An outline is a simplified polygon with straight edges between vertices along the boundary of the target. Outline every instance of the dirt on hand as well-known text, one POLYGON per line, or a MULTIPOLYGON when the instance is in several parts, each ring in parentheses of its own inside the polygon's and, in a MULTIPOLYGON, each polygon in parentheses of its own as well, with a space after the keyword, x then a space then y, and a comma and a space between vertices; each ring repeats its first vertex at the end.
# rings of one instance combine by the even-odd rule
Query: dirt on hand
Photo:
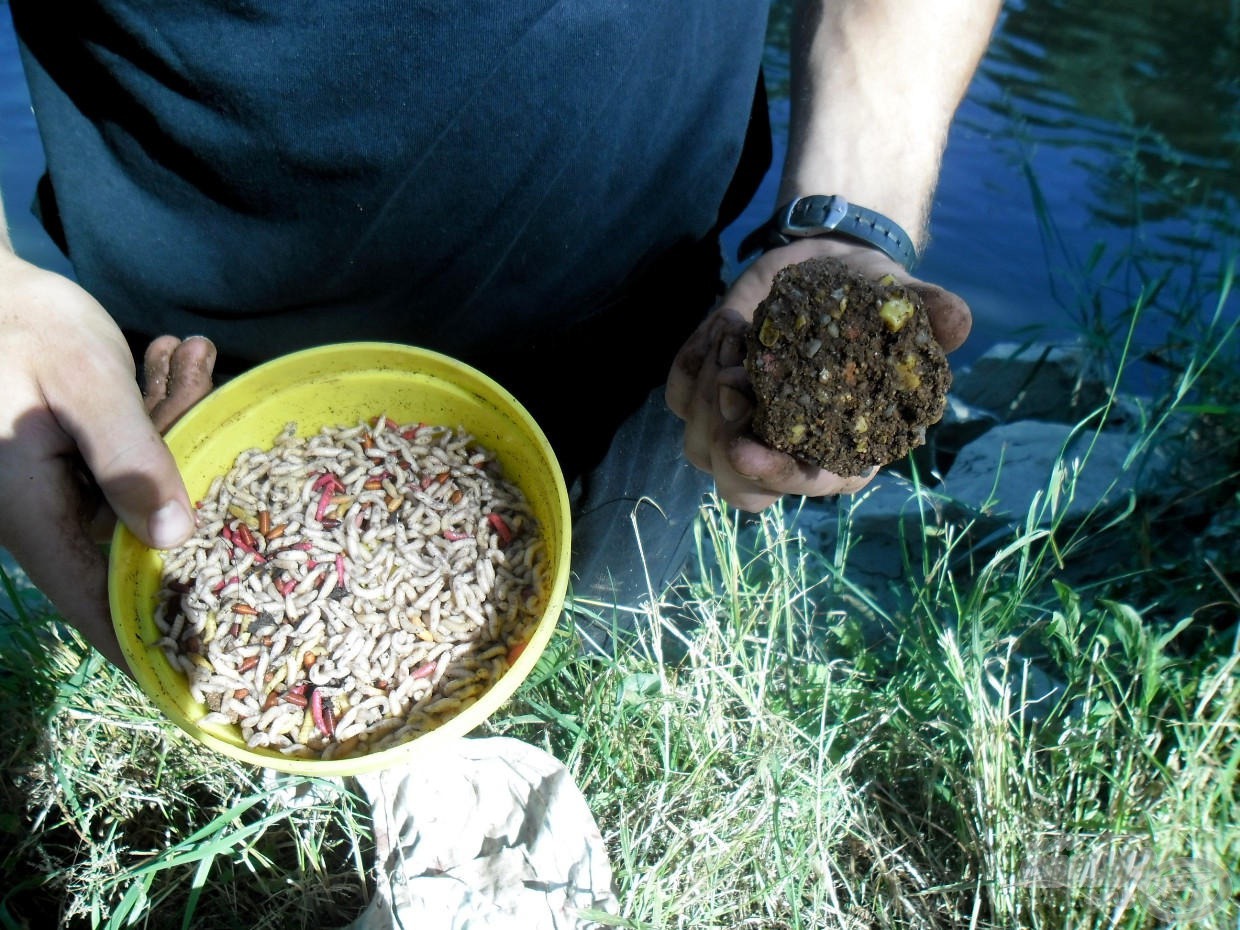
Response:
POLYGON ((786 267, 776 274, 770 293, 757 308, 748 337, 745 363, 757 402, 752 429, 766 445, 840 476, 857 476, 898 459, 925 441, 926 428, 941 419, 952 377, 945 355, 935 340, 920 297, 888 276, 877 282, 856 274, 836 258, 817 258, 786 267))

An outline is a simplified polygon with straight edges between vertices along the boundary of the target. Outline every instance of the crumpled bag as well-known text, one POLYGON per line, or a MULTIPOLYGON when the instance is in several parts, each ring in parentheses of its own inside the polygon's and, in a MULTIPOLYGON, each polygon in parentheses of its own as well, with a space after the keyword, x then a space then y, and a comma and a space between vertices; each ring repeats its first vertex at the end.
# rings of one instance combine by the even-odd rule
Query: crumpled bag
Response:
POLYGON ((512 738, 494 737, 446 741, 409 767, 359 775, 356 780, 371 804, 376 845, 375 898, 348 930, 545 930, 577 930, 598 925, 582 911, 618 912, 612 874, 602 836, 584 798, 566 768, 548 753, 512 738))

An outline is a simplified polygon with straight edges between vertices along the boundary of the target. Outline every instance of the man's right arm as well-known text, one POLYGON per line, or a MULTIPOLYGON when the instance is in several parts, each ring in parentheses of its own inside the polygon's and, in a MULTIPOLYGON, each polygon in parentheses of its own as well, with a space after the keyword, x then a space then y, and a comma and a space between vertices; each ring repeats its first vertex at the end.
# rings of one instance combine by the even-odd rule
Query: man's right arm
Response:
MULTIPOLYGON (((192 509, 174 460, 164 444, 137 384, 133 358, 123 334, 100 304, 74 282, 16 256, 4 223, 0 227, 0 392, 0 542, 59 611, 113 662, 124 668, 108 614, 105 555, 96 540, 100 504, 105 504, 148 545, 165 547, 182 542, 193 530, 192 509)), ((155 353, 153 365, 165 364, 162 389, 168 392, 188 379, 201 388, 201 379, 190 369, 205 369, 208 390, 214 350, 207 340, 174 340, 155 353), (183 345, 180 370, 172 356, 183 345)), ((163 398, 162 419, 174 419, 190 405, 163 398)))

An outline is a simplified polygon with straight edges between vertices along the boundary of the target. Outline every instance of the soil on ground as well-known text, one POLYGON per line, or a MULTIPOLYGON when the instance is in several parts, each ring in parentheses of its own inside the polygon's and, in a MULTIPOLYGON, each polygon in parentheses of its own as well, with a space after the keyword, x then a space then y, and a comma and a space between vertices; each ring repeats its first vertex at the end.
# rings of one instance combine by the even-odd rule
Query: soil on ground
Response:
POLYGON ((858 476, 899 459, 925 441, 926 428, 941 419, 952 377, 944 353, 935 340, 921 298, 889 277, 874 282, 849 270, 845 264, 834 258, 815 258, 783 269, 776 274, 770 293, 758 307, 748 337, 745 363, 757 401, 752 430, 766 445, 841 476, 858 476))

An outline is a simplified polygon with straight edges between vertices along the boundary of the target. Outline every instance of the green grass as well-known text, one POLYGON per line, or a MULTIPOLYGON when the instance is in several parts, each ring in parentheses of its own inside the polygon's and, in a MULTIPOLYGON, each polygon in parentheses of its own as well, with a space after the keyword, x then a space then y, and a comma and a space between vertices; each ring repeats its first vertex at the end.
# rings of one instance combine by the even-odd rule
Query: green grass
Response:
MULTIPOLYGON (((805 548, 794 501, 747 520, 715 502, 699 515, 695 570, 646 609, 622 611, 578 601, 571 613, 632 630, 612 658, 583 651, 567 619, 529 681, 485 729, 540 745, 567 764, 589 802, 608 846, 622 908, 599 923, 632 928, 1032 928, 1135 930, 1236 927, 1240 851, 1240 582, 1236 316, 1228 267, 1218 276, 1217 307, 1194 345, 1167 348, 1167 389, 1147 404, 1126 468, 1139 469, 1156 446, 1181 466, 1158 478, 1158 493, 1069 522, 1066 506, 1090 457, 1061 461, 1020 524, 996 533, 992 524, 927 505, 891 558, 904 569, 903 598, 859 587, 849 564, 861 499, 839 501, 840 545, 825 554, 805 548), (1108 572, 1096 572, 1098 551, 1108 553, 1108 572)), ((372 841, 366 809, 349 783, 270 777, 201 748, 161 719, 127 679, 92 653, 9 574, 2 575, 12 606, 0 625, 0 851, 0 928, 86 927, 253 928, 342 927, 366 906, 372 841)), ((932 505, 940 491, 913 483, 909 493, 932 505)), ((1102 409, 1079 427, 1086 435, 1107 417, 1102 409)))
POLYGON ((701 522, 710 571, 681 599, 635 617, 635 637, 618 662, 580 656, 567 644, 527 696, 528 712, 503 729, 544 746, 570 765, 609 839, 623 902, 621 927, 1076 927, 1235 926, 1229 863, 1240 857, 1236 780, 1240 759, 1240 655, 1234 633, 1191 657, 1178 654, 1176 627, 1161 632, 1130 606, 1100 599, 1091 604, 1053 581, 1043 595, 1014 582, 1039 540, 1022 539, 996 553, 974 585, 947 584, 956 598, 922 597, 898 625, 904 634, 876 645, 854 635, 850 592, 817 555, 803 551, 778 509, 745 530, 725 510, 710 508, 701 522), (1045 697, 1029 653, 1054 669, 1058 690, 1045 697), (544 705, 561 709, 555 724, 536 710, 544 705))
MULTIPOLYGON (((868 641, 858 628, 880 608, 848 582, 847 551, 829 559, 801 547, 792 513, 776 507, 754 522, 712 505, 699 521, 700 571, 652 609, 631 613, 632 637, 614 660, 583 654, 565 627, 516 701, 489 728, 542 746, 569 765, 607 840, 623 909, 599 921, 625 927, 1011 927, 1130 928, 1235 926, 1234 890, 1224 865, 1240 858, 1236 787, 1240 756, 1240 647, 1231 628, 1189 652, 1178 647, 1192 618, 1168 626, 1127 603, 1078 593, 1054 578, 1066 554, 1042 528, 1021 529, 966 578, 944 570, 968 532, 922 534, 928 576, 905 613, 882 618, 901 634, 868 641), (1059 686, 1048 697, 1035 669, 1059 686)), ((45 618, 24 608, 7 622, 3 672, 6 846, 0 926, 41 928, 54 910, 61 926, 254 927, 342 926, 362 909, 366 894, 367 824, 358 802, 338 783, 303 807, 273 797, 261 774, 199 749, 157 719, 129 683, 45 618)))

